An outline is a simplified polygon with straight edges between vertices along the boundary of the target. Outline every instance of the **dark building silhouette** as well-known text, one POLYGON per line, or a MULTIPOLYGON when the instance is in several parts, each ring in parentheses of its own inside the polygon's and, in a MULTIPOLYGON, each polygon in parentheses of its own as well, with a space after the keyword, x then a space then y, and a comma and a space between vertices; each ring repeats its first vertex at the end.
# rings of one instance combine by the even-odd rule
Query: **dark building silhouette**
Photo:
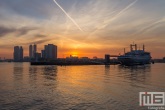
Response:
POLYGON ((19 53, 20 57, 20 61, 23 61, 23 49, 21 45, 20 48, 19 53))
POLYGON ((107 54, 105 56, 105 63, 110 63, 110 56, 111 55, 107 54))
POLYGON ((35 43, 33 46, 33 57, 36 58, 37 49, 37 45, 35 43))
POLYGON ((15 46, 14 49, 13 58, 14 56, 14 62, 22 62, 23 60, 23 50, 22 46, 18 47, 20 46, 15 46))
POLYGON ((29 58, 33 58, 33 46, 31 45, 29 45, 29 58))
POLYGON ((45 50, 41 50, 41 58, 46 58, 45 54, 45 50))
POLYGON ((49 59, 57 59, 57 46, 52 44, 49 44, 44 46, 44 50, 41 51, 41 52, 42 56, 41 54, 42 58, 49 59))
POLYGON ((35 59, 37 59, 37 60, 41 58, 41 53, 36 52, 35 55, 35 59))
POLYGON ((35 56, 37 52, 37 45, 35 44, 33 45, 29 45, 29 57, 30 59, 35 58, 37 57, 35 56))
POLYGON ((45 45, 44 48, 44 54, 41 56, 46 56, 43 58, 48 58, 48 45, 45 45))
POLYGON ((14 61, 19 61, 19 46, 15 46, 14 49, 14 56, 13 54, 14 58, 14 61))

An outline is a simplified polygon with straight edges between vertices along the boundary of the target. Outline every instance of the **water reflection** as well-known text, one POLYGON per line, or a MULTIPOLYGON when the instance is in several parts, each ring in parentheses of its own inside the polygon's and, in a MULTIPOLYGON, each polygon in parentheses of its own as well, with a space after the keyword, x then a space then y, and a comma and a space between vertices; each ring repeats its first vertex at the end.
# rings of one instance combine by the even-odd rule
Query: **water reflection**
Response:
POLYGON ((23 63, 14 63, 13 68, 14 79, 17 80, 22 80, 23 78, 23 63))
POLYGON ((56 80, 57 72, 57 66, 44 66, 42 71, 42 75, 43 74, 45 79, 52 80, 56 80))
POLYGON ((29 79, 29 83, 31 87, 34 86, 36 86, 36 82, 39 80, 37 76, 38 72, 39 74, 38 67, 36 66, 29 66, 29 75, 28 73, 29 79))
POLYGON ((38 70, 37 66, 29 66, 29 79, 32 80, 37 80, 37 76, 38 70))
POLYGON ((142 66, 129 67, 125 67, 117 65, 104 66, 100 65, 84 66, 68 66, 64 67, 54 66, 32 66, 27 63, 3 63, 0 67, 1 72, 0 81, 1 88, 0 91, 0 108, 5 110, 16 109, 30 109, 34 110, 39 109, 49 109, 53 110, 60 109, 66 109, 64 110, 72 109, 107 110, 133 110, 131 109, 139 110, 143 108, 138 105, 139 102, 138 95, 140 91, 165 91, 164 80, 165 75, 164 72, 164 64, 158 64, 142 66))
POLYGON ((58 70, 57 72, 57 66, 45 66, 43 67, 42 68, 42 73, 44 80, 43 81, 43 85, 51 88, 49 89, 53 91, 56 89, 53 89, 57 87, 57 74, 58 70))
POLYGON ((149 74, 151 70, 151 66, 150 65, 136 66, 131 66, 125 67, 127 66, 120 66, 122 65, 118 66, 120 72, 119 73, 121 76, 128 80, 137 82, 144 83, 146 82, 146 78, 150 77, 150 74, 149 74))
POLYGON ((105 65, 105 74, 109 74, 110 72, 110 65, 105 65))

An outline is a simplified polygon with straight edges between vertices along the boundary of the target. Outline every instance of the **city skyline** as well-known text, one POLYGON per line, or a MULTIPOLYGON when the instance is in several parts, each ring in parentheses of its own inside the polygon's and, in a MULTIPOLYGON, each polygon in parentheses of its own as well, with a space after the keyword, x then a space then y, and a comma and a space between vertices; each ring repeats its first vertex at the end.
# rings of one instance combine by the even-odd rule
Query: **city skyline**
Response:
MULTIPOLYGON (((4 60, 8 61, 21 62, 27 62, 42 61, 46 61, 57 60, 58 57, 57 56, 58 51, 57 50, 57 46, 53 44, 50 44, 44 45, 43 49, 41 51, 37 51, 37 45, 35 44, 31 44, 29 45, 29 49, 28 53, 29 52, 28 56, 24 56, 24 50, 22 46, 14 46, 13 51, 13 57, 12 59, 8 59, 4 58, 4 60)), ((1 61, 1 56, 0 59, 1 61)))
POLYGON ((12 1, 8 0, 0 0, 0 57, 13 58, 13 47, 17 45, 23 46, 24 50, 24 56, 29 56, 28 48, 30 44, 37 44, 38 51, 41 51, 45 43, 46 44, 54 44, 58 46, 58 54, 57 56, 62 58, 71 55, 77 55, 81 57, 86 56, 91 58, 95 56, 104 58, 104 54, 111 54, 118 55, 119 53, 123 54, 123 48, 126 48, 126 51, 129 51, 129 44, 135 43, 141 46, 141 50, 144 43, 146 46, 146 51, 150 51, 153 58, 163 58, 165 55, 165 50, 164 46, 165 42, 165 15, 164 10, 165 0, 82 0, 84 1, 76 0, 36 0, 32 2, 27 0, 16 0, 12 1))

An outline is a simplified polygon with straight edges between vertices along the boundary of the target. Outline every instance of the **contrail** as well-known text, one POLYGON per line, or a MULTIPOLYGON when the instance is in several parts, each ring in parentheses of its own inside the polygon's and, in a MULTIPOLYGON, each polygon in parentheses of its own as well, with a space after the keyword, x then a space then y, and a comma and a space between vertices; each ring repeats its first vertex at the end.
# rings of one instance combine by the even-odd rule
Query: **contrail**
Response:
POLYGON ((110 19, 104 22, 103 25, 98 27, 93 33, 97 32, 96 31, 104 28, 110 23, 116 19, 118 18, 116 17, 118 17, 131 7, 139 0, 135 0, 135 1, 131 3, 128 5, 118 13, 110 19))
POLYGON ((109 23, 114 20, 119 16, 122 14, 132 6, 139 0, 135 0, 135 1, 131 3, 123 9, 111 19, 107 21, 103 26, 103 29, 107 24, 106 23, 109 23))
POLYGON ((83 32, 83 30, 81 28, 70 15, 58 4, 56 0, 53 0, 54 2, 64 13, 76 26, 79 30, 83 32))
POLYGON ((136 35, 145 33, 145 32, 150 30, 151 29, 156 25, 159 23, 164 22, 165 22, 165 17, 164 17, 161 19, 156 21, 145 27, 140 30, 139 32, 135 33, 136 34, 133 36, 137 36, 136 35))
POLYGON ((135 1, 131 3, 126 7, 118 13, 115 17, 115 18, 122 14, 123 13, 128 9, 135 4, 138 0, 135 0, 135 1))

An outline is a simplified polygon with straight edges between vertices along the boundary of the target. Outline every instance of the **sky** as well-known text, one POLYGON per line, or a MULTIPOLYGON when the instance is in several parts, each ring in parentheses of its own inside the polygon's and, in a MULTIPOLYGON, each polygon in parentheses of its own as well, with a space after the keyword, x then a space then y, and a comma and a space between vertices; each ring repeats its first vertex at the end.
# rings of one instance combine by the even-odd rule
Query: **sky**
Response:
POLYGON ((142 49, 142 45, 145 44, 147 51, 151 52, 151 56, 154 58, 161 58, 165 56, 165 0, 0 0, 0 58, 13 58, 13 47, 18 45, 23 46, 24 50, 24 56, 28 56, 28 48, 30 44, 37 44, 38 49, 36 50, 39 52, 43 49, 45 44, 54 44, 58 46, 58 57, 61 58, 66 57, 70 55, 77 55, 80 57, 87 56, 91 58, 94 56, 101 57, 103 58, 105 54, 109 54, 114 55, 123 54, 123 48, 126 48, 126 51, 130 51, 129 46, 133 42, 139 45, 137 47, 142 49))

